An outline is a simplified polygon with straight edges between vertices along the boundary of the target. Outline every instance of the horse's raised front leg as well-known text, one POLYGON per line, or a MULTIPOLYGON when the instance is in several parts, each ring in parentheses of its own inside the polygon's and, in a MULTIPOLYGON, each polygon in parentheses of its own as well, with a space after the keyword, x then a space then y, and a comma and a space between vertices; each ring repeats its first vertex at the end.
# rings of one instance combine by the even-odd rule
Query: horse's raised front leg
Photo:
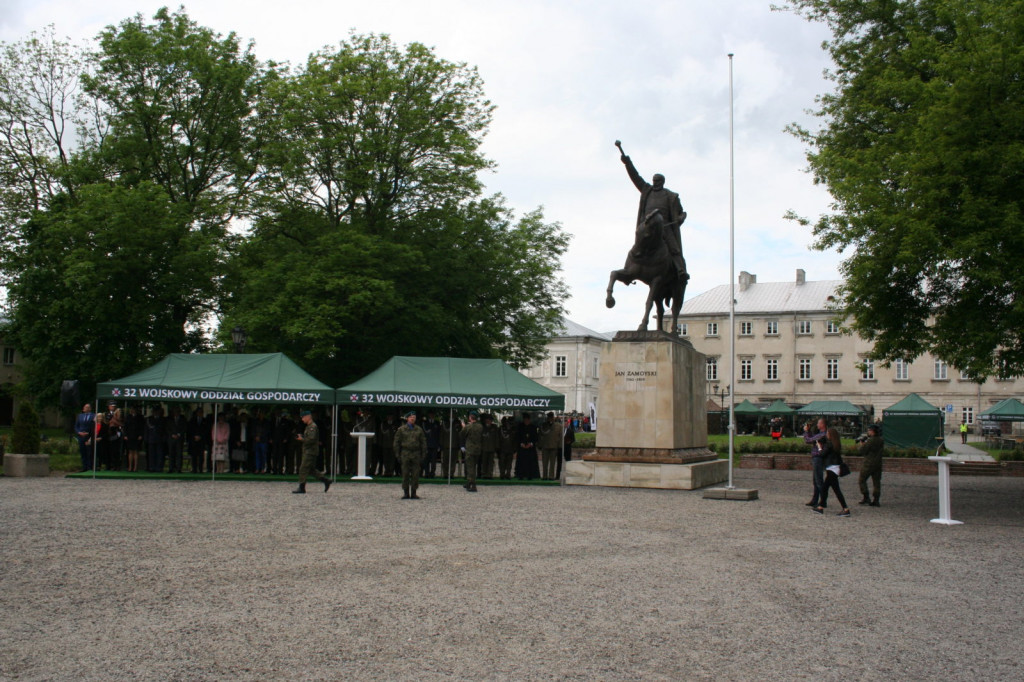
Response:
POLYGON ((615 300, 613 296, 613 287, 615 282, 619 281, 628 286, 635 280, 627 276, 625 270, 615 270, 610 273, 609 283, 606 292, 606 307, 611 308, 615 306, 615 300))

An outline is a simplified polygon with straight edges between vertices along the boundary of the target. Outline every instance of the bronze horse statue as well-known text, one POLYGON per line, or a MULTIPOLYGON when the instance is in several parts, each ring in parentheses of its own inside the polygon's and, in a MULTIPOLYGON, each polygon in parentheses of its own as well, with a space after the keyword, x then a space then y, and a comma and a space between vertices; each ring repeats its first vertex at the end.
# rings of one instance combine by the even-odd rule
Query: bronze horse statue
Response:
POLYGON ((672 322, 670 333, 677 334, 677 323, 689 275, 685 271, 685 259, 683 273, 678 272, 662 233, 668 228, 659 208, 655 209, 636 225, 634 245, 628 253, 623 269, 611 271, 607 292, 606 304, 608 308, 614 307, 613 287, 616 280, 628 286, 638 280, 650 286, 646 302, 645 315, 637 331, 647 330, 652 307, 656 306, 656 317, 659 330, 663 330, 663 314, 666 306, 671 306, 672 322))

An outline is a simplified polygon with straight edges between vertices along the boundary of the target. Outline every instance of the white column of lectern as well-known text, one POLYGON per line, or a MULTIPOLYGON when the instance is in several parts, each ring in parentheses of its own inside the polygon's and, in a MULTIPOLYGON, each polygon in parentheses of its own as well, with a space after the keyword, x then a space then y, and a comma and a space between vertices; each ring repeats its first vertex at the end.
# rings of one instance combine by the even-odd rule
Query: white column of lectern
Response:
POLYGON ((950 472, 949 468, 950 462, 956 461, 949 457, 943 456, 929 456, 928 459, 936 462, 938 466, 939 488, 939 518, 932 519, 931 522, 947 525, 962 525, 962 521, 952 520, 951 515, 950 472))
POLYGON ((372 480, 372 477, 366 475, 367 439, 375 436, 374 432, 350 432, 352 437, 358 438, 358 452, 357 475, 353 476, 351 480, 372 480))

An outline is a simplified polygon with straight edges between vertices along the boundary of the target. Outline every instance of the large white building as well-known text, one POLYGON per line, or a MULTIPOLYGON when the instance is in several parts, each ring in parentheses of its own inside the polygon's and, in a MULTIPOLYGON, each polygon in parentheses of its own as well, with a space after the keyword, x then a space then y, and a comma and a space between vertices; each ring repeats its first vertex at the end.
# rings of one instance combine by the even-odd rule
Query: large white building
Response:
POLYGON ((964 421, 973 425, 981 411, 1008 397, 1020 397, 1024 391, 1024 384, 1017 378, 991 379, 977 384, 943 361, 927 354, 912 361, 897 361, 887 368, 866 359, 872 343, 841 330, 834 307, 839 280, 807 281, 803 270, 797 270, 793 282, 758 283, 754 274, 741 272, 735 292, 735 382, 729 379, 729 285, 721 285, 685 302, 680 320, 680 333, 707 357, 707 385, 711 397, 730 388, 737 402, 747 399, 758 405, 780 399, 791 405, 806 404, 815 400, 844 400, 873 409, 875 416, 913 391, 945 412, 948 427, 964 421))
POLYGON ((592 407, 596 409, 598 401, 599 373, 602 343, 612 340, 610 336, 587 328, 563 317, 561 331, 547 343, 548 356, 539 363, 523 370, 523 374, 543 385, 565 395, 565 411, 589 414, 592 407))
MULTIPOLYGON (((1024 381, 1018 378, 991 378, 981 383, 973 382, 939 359, 926 354, 912 361, 897 361, 887 368, 867 359, 872 343, 841 330, 834 307, 839 280, 807 281, 803 270, 797 270, 793 281, 758 283, 754 274, 741 272, 735 292, 735 381, 729 379, 729 285, 718 286, 685 302, 679 321, 681 335, 707 357, 706 386, 708 398, 722 405, 722 396, 731 391, 737 404, 746 398, 755 404, 766 404, 778 398, 793 407, 819 400, 845 400, 868 409, 875 417, 913 391, 946 412, 947 429, 954 429, 963 421, 974 425, 980 412, 1005 398, 1024 396, 1024 381)), ((547 359, 523 372, 534 380, 566 395, 566 411, 588 412, 590 405, 598 406, 599 369, 602 344, 612 338, 563 318, 563 331, 549 342, 547 359)))

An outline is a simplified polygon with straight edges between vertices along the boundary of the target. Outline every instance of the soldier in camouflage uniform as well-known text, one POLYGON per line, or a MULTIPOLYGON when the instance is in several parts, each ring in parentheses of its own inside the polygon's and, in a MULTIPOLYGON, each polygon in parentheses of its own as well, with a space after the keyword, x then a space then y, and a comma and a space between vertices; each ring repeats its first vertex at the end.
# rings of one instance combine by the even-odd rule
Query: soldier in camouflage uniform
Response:
POLYGON ((403 499, 421 499, 416 495, 421 467, 426 454, 426 435, 422 428, 416 426, 416 414, 413 410, 405 414, 406 424, 397 429, 393 442, 393 448, 396 458, 401 462, 402 476, 403 499))
POLYGON ((539 430, 543 464, 542 479, 551 480, 555 478, 557 459, 560 455, 562 430, 560 424, 555 420, 553 412, 549 412, 545 423, 541 425, 539 430))
POLYGON ((493 422, 493 415, 489 414, 485 414, 482 418, 483 423, 482 427, 483 429, 481 450, 478 474, 479 478, 485 479, 489 479, 493 478, 495 459, 500 447, 500 433, 499 429, 493 422))
POLYGON ((859 455, 863 457, 858 483, 863 497, 860 503, 876 507, 880 506, 880 497, 883 454, 884 456, 884 442, 879 433, 878 426, 873 424, 868 427, 868 438, 860 447, 859 455), (869 498, 867 480, 872 478, 873 498, 869 498))
POLYGON ((470 412, 467 425, 461 432, 462 451, 465 458, 466 490, 470 492, 477 492, 476 479, 478 466, 483 443, 483 427, 477 420, 477 412, 470 412))
POLYGON ((330 480, 321 472, 316 470, 315 466, 319 450, 319 430, 309 410, 305 410, 300 413, 302 422, 305 426, 302 434, 295 437, 301 446, 301 463, 299 469, 299 479, 298 488, 292 493, 305 494, 306 481, 308 476, 312 474, 324 484, 324 492, 327 492, 331 484, 330 480))

